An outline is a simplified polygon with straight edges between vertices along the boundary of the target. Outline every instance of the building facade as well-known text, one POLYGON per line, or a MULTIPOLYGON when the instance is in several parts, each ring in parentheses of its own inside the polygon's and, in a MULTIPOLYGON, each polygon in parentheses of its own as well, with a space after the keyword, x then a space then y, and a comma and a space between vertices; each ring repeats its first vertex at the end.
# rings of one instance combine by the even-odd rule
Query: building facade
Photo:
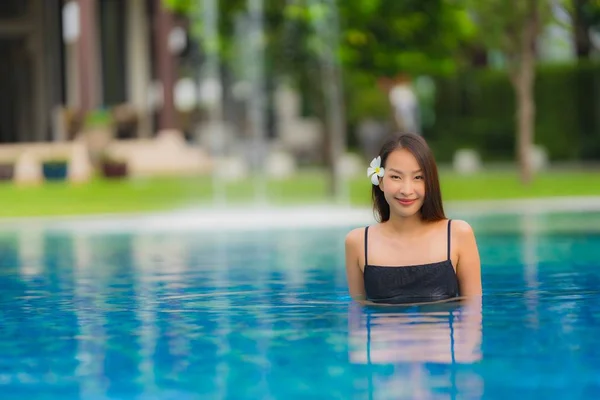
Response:
POLYGON ((69 139, 67 115, 85 116, 89 112, 100 109, 113 110, 118 107, 125 107, 135 114, 136 122, 135 136, 150 136, 158 130, 176 128, 176 117, 173 102, 173 88, 176 75, 176 56, 169 46, 169 36, 175 26, 174 18, 162 7, 162 0, 1 0, 0 5, 0 143, 57 141, 69 139))

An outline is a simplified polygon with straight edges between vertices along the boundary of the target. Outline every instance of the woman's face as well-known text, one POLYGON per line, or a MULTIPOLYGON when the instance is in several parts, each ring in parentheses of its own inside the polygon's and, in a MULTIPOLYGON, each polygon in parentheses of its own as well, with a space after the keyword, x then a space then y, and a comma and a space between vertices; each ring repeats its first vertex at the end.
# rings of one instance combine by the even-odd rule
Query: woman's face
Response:
POLYGON ((407 149, 398 149, 390 153, 385 163, 385 170, 384 177, 381 178, 380 187, 384 194, 385 198, 389 205, 391 213, 395 214, 402 217, 408 217, 420 212, 422 206, 425 198, 425 189, 424 174, 415 157, 407 149))

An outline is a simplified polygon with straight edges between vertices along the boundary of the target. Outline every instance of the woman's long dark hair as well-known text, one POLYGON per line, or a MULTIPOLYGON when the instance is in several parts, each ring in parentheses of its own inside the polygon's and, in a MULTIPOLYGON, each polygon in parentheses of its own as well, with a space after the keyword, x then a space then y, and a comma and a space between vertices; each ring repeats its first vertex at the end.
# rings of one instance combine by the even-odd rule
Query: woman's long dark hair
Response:
MULTIPOLYGON (((408 133, 403 133, 390 139, 384 143, 379 153, 381 160, 381 166, 385 169, 388 156, 394 151, 400 149, 406 149, 415 157, 423 173, 426 188, 424 201, 421 210, 421 219, 425 221, 438 221, 446 218, 443 207, 437 167, 433 153, 424 139, 419 135, 408 133)), ((376 219, 380 222, 388 221, 390 217, 390 208, 384 196, 383 192, 379 186, 373 185, 372 190, 372 195, 373 207, 376 219)))

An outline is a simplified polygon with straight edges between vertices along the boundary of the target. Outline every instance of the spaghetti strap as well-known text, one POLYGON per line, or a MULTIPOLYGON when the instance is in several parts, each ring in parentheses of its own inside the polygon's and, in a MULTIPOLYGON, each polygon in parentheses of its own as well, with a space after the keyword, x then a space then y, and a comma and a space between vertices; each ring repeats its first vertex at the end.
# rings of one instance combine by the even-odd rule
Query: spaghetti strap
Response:
POLYGON ((367 251, 368 247, 368 231, 369 227, 368 226, 365 228, 364 247, 365 261, 365 265, 368 265, 367 251))
POLYGON ((447 259, 450 260, 451 260, 451 219, 449 219, 448 222, 447 228, 448 232, 447 247, 447 259))

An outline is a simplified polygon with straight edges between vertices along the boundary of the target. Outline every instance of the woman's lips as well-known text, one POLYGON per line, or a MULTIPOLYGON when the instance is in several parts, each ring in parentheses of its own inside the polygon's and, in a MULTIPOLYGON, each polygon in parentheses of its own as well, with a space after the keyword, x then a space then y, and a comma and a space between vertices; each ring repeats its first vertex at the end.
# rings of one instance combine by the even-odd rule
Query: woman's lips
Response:
POLYGON ((414 199, 397 199, 397 200, 401 205, 405 206, 409 206, 413 204, 416 200, 414 199))

